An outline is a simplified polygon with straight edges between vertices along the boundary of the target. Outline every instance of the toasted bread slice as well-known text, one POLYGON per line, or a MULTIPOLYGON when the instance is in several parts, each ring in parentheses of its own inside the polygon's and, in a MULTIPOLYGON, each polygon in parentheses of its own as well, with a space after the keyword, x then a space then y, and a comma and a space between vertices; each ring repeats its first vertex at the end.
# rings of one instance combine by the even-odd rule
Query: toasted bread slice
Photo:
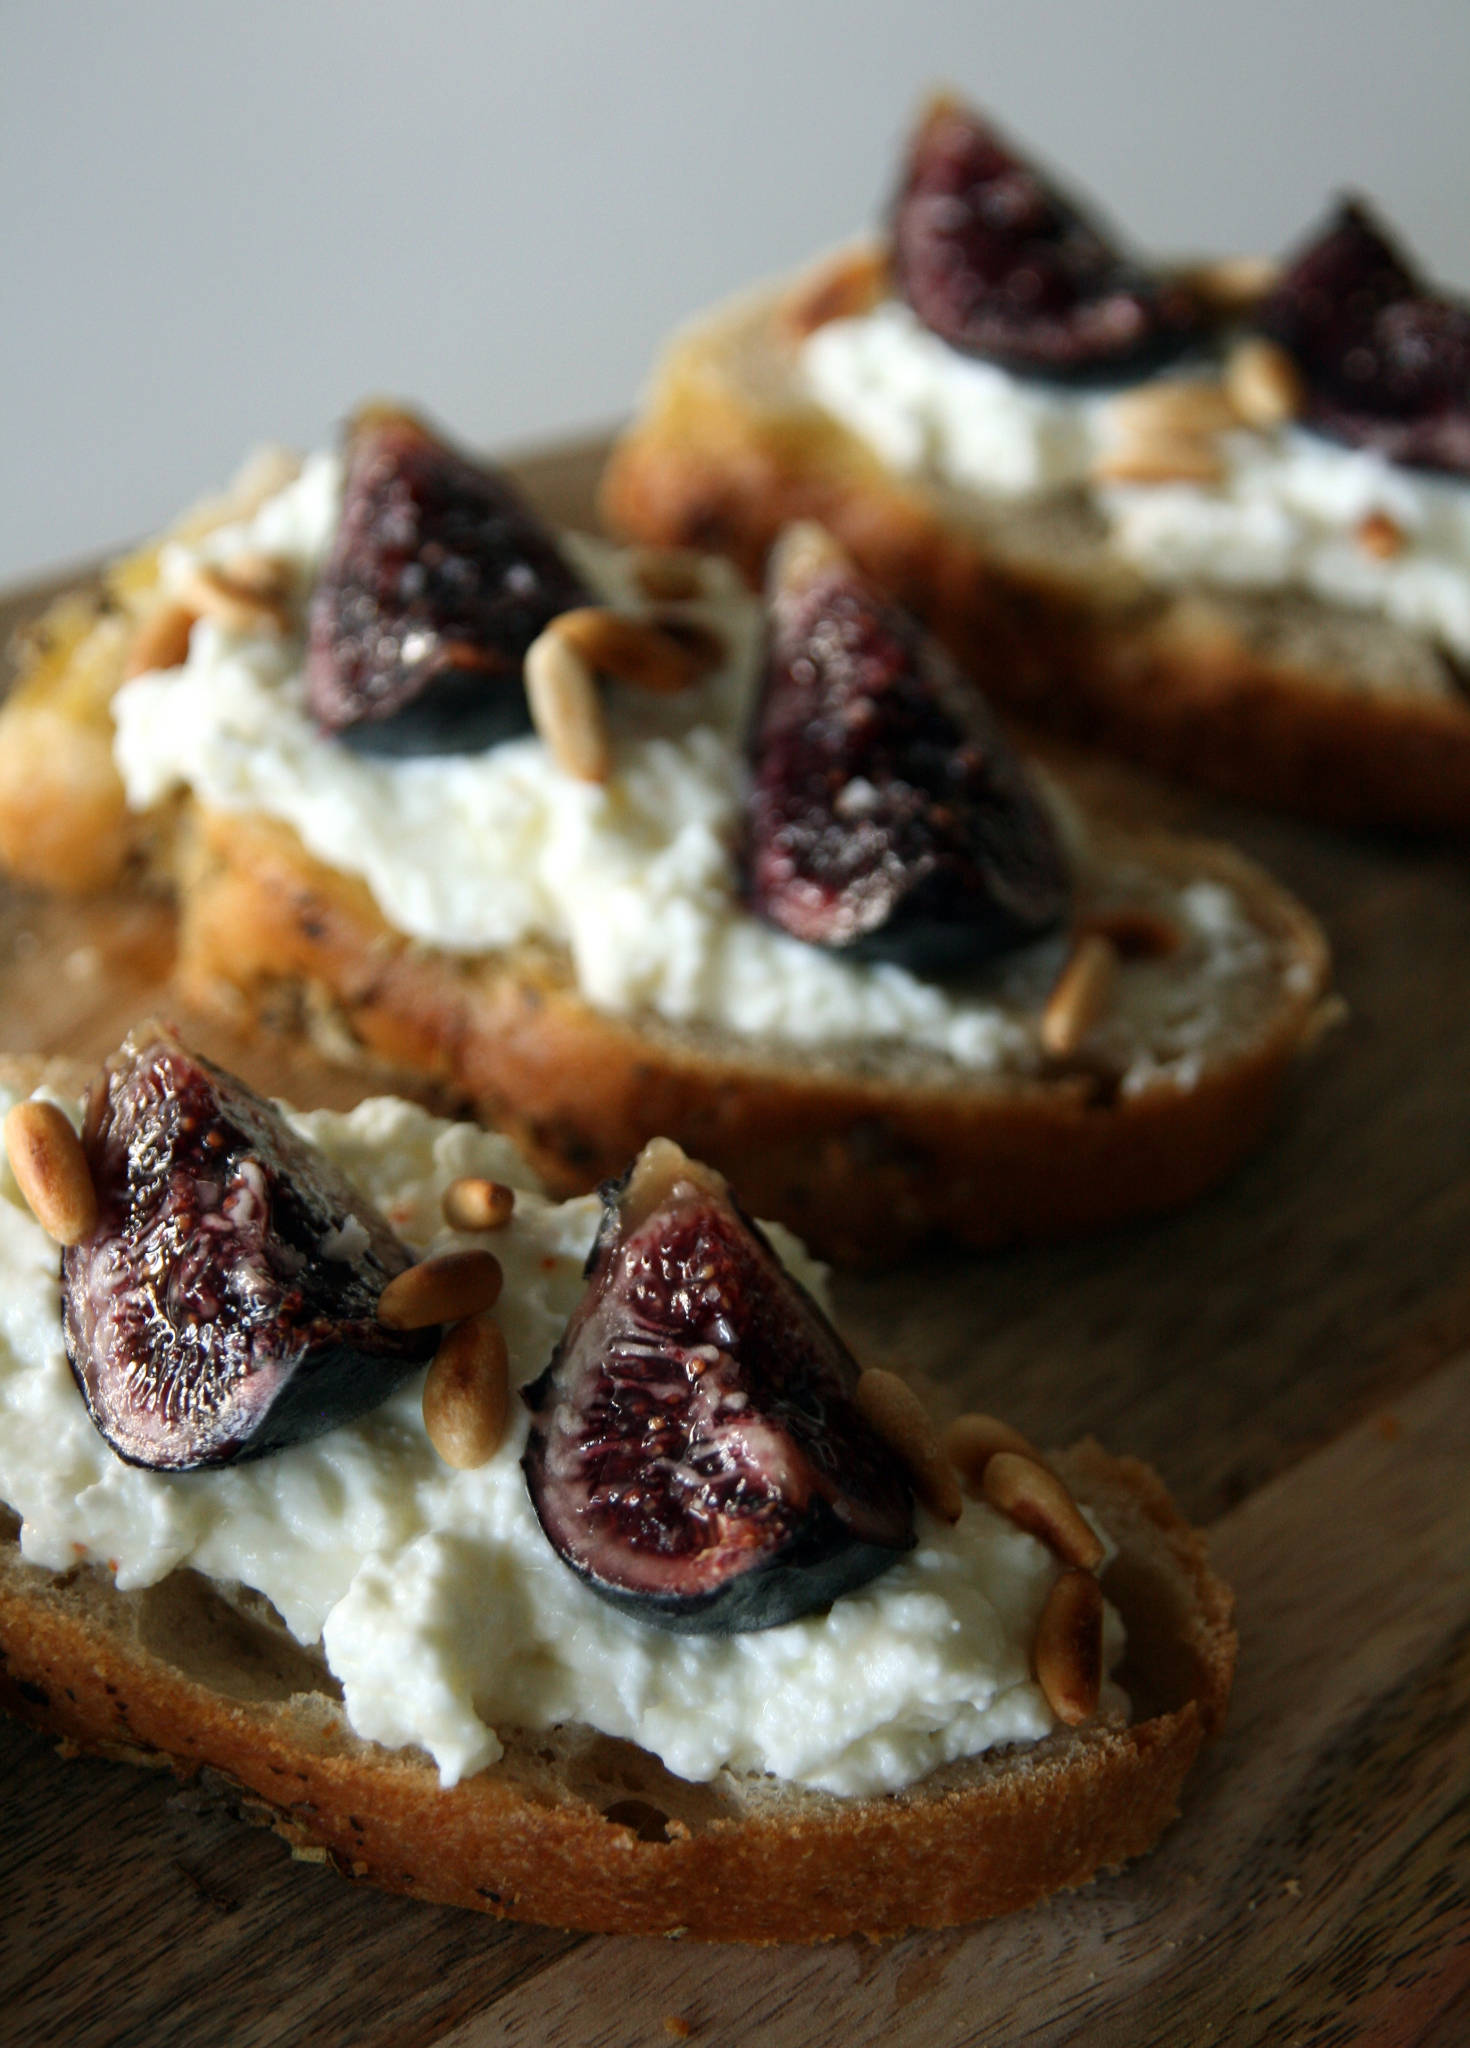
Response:
POLYGON ((508 1734, 501 1761, 446 1791, 428 1759, 356 1739, 325 1667, 278 1629, 244 1615, 191 1571, 127 1595, 89 1566, 58 1576, 24 1563, 13 1540, 0 1551, 0 1706, 84 1751, 228 1776, 248 1812, 298 1845, 319 1844, 343 1873, 413 1895, 510 1917, 596 1931, 752 1941, 810 1941, 955 1924, 1019 1909, 1147 1851, 1177 1811, 1182 1783, 1202 1743, 1223 1719, 1235 1657, 1229 1595, 1149 1468, 1086 1443, 1057 1460, 1078 1498, 1097 1511, 1121 1550, 1103 1585, 1130 1630, 1130 1658, 1120 1674, 1134 1701, 1134 1720, 1056 1732, 1041 1743, 947 1766, 904 1793, 855 1800, 728 1774, 710 1785, 686 1785, 639 1749, 578 1728, 508 1734))
MULTIPOLYGON (((91 1562, 54 1572, 22 1559, 13 1517, 0 1534, 0 1704, 76 1749, 225 1776, 250 1813, 301 1846, 318 1846, 346 1873, 415 1895, 524 1919, 595 1930, 749 1940, 813 1940, 951 1924, 1021 1907, 1145 1851, 1175 1812, 1184 1775, 1225 1712, 1236 1655, 1229 1594, 1151 1471, 1087 1442, 1058 1457, 1055 1467, 1103 1525, 1116 1551, 1102 1581, 1128 1628, 1127 1657, 1116 1673, 1132 1702, 1126 1719, 1110 1687, 1101 1708, 1082 1724, 945 1765, 899 1793, 846 1797, 727 1768, 701 1784, 681 1780, 645 1750, 578 1725, 499 1730, 505 1754, 447 1788, 423 1751, 380 1747, 352 1733, 339 1689, 318 1646, 296 1640, 260 1594, 179 1567, 145 1588, 119 1592, 110 1571, 91 1562)), ((7 1062, 0 1083, 76 1091, 76 1074, 37 1062, 7 1062)), ((26 1430, 25 1401, 9 1404, 1 1429, 26 1430)), ((252 1552, 269 1541, 256 1507, 249 1510, 252 1552)), ((194 1488, 220 1482, 208 1472, 185 1475, 194 1488)))
POLYGON ((728 552, 755 578, 778 530, 792 518, 817 518, 839 536, 862 566, 929 623, 998 703, 1042 727, 1113 748, 1212 788, 1324 819, 1463 832, 1470 827, 1470 710, 1457 664, 1431 639, 1383 616, 1297 593, 1157 586, 1109 547, 1104 522, 1080 488, 1029 500, 989 497, 894 471, 811 396, 800 371, 800 349, 815 316, 846 311, 840 288, 852 256, 718 307, 675 338, 657 367, 643 412, 614 451, 603 481, 602 507, 613 530, 647 541, 728 552))

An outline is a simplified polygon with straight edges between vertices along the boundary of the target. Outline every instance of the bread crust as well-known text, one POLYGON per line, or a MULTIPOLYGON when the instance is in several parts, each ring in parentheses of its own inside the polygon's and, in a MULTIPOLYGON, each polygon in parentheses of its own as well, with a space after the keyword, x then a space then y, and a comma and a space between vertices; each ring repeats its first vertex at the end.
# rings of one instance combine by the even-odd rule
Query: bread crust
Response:
POLYGON ((281 450, 265 449, 248 461, 225 492, 190 509, 161 538, 111 564, 96 584, 61 595, 18 636, 16 680, 0 704, 0 864, 20 879, 52 889, 81 893, 105 889, 130 873, 142 873, 167 857, 172 812, 132 813, 113 759, 112 697, 124 679, 136 636, 167 603, 160 584, 160 555, 166 541, 193 542, 232 520, 245 518, 295 473, 297 464, 281 450))
POLYGON ((514 1918, 595 1931, 749 1941, 813 1941, 951 1925, 1018 1909, 1144 1852, 1176 1812, 1181 1784, 1203 1740, 1221 1724, 1236 1652, 1229 1591, 1209 1570, 1201 1539, 1182 1521, 1158 1478, 1137 1461, 1113 1459, 1089 1441, 1061 1459, 1077 1495, 1097 1507, 1121 1546, 1105 1587, 1124 1609, 1132 1646, 1123 1681, 1137 1688, 1143 1712, 1133 1723, 1059 1732, 1039 1745, 947 1767, 906 1793, 848 1800, 760 1781, 687 1787, 627 1744, 578 1744, 573 1730, 509 1738, 505 1760, 446 1792, 421 1754, 389 1752, 353 1738, 329 1692, 300 1690, 300 1653, 260 1648, 205 1583, 183 1573, 146 1593, 121 1595, 92 1567, 56 1576, 24 1563, 13 1540, 0 1549, 0 1705, 76 1749, 171 1766, 186 1778, 208 1766, 245 1794, 245 1809, 298 1845, 318 1845, 344 1874, 417 1896, 514 1918))
POLYGON ((1096 1077, 1076 1072, 1036 1079, 951 1075, 909 1082, 836 1055, 822 1062, 672 1026, 647 1013, 625 1018, 596 1011, 579 996, 565 961, 542 948, 460 958, 410 940, 387 925, 364 884, 315 862, 289 827, 256 817, 196 814, 184 839, 178 978, 188 999, 298 1023, 320 1017, 325 997, 340 1053, 340 1026, 394 1076, 428 1077, 514 1138, 558 1193, 575 1193, 622 1169, 650 1135, 665 1135, 727 1174, 751 1212, 784 1220, 825 1257, 869 1263, 893 1259, 935 1233, 979 1246, 1065 1235, 1185 1201, 1221 1176, 1261 1138, 1294 1054, 1312 1035, 1328 982, 1328 949, 1314 919, 1260 870, 1230 849, 1155 835, 1129 835, 1122 844, 1165 871, 1228 881, 1272 940, 1283 968, 1274 1005, 1245 1045, 1214 1054, 1188 1089, 1160 1079, 1129 1095, 1100 1091, 1096 1077))
POLYGON ((713 313, 676 340, 659 368, 645 412, 613 450, 600 497, 607 523, 629 538, 729 553, 754 580, 776 532, 792 518, 816 518, 832 529, 869 573, 925 619, 998 704, 1050 731, 1117 750, 1222 792, 1334 822, 1470 831, 1470 710, 1457 669, 1426 637, 1304 598, 1255 598, 1195 588, 1177 594, 1149 586, 1125 567, 1014 552, 1005 540, 1006 508, 982 516, 979 501, 886 471, 860 441, 804 395, 795 375, 799 334, 786 309, 810 299, 820 268, 798 284, 760 292, 713 313), (1302 654, 1314 622, 1340 648, 1371 635, 1376 669, 1397 665, 1419 688, 1376 688, 1349 664, 1302 654))

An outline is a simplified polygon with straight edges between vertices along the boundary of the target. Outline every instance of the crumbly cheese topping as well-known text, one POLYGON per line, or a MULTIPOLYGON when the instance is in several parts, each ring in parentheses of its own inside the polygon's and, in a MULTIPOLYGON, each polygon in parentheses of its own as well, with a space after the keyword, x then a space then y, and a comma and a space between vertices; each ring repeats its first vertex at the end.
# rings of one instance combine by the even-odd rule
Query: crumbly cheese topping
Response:
MULTIPOLYGON (((899 1789, 947 1761, 1046 1736, 1054 1721, 1029 1668, 1036 1621, 1059 1568, 1046 1548, 982 1504, 968 1503, 953 1530, 920 1513, 920 1544, 882 1576, 821 1613, 769 1630, 723 1638, 675 1636, 627 1617, 593 1595, 554 1554, 533 1514, 520 1468, 530 1418, 513 1396, 508 1439, 485 1467, 457 1472, 437 1459, 422 1425, 420 1372, 372 1414, 277 1455, 204 1473, 153 1473, 118 1460, 91 1424, 65 1358, 60 1321, 58 1259, 0 1160, 0 1493, 21 1516, 24 1556, 55 1571, 89 1560, 108 1567, 122 1591, 149 1586, 181 1566, 266 1596, 301 1643, 323 1645, 353 1729, 365 1739, 429 1752, 447 1786, 500 1756, 499 1729, 581 1724, 636 1743, 689 1781, 736 1770, 852 1795, 899 1789)), ((496 1313, 508 1339, 513 1386, 539 1375, 582 1289, 582 1267, 601 1213, 597 1198, 551 1203, 506 1139, 381 1098, 349 1113, 291 1114, 293 1126, 337 1161, 417 1251, 464 1243, 442 1223, 442 1191, 457 1175, 485 1175, 519 1189, 512 1222, 494 1239, 506 1281, 496 1313)), ((766 1226, 793 1271, 818 1293, 825 1279, 787 1232, 766 1226)), ((1121 1655, 1121 1625, 1109 1609, 1108 1668, 1121 1655)), ((1125 1708, 1110 1683, 1104 1710, 1125 1708)))
MULTIPOLYGON (((540 937, 565 946, 585 999, 614 1014, 649 1010, 677 1024, 713 1025, 755 1040, 809 1047, 902 1043, 980 1072, 1026 1074, 1039 1070, 1038 1013, 1063 960, 1064 937, 1043 941, 969 976, 939 984, 892 965, 848 962, 754 920, 742 909, 735 856, 746 776, 743 746, 760 674, 761 610, 726 563, 703 563, 701 597, 679 610, 718 633, 729 655, 717 672, 676 699, 614 688, 607 697, 614 772, 601 786, 568 778, 535 735, 470 754, 410 759, 367 757, 317 731, 306 709, 301 634, 236 633, 207 618, 196 623, 183 667, 133 679, 114 698, 115 754, 132 806, 146 809, 185 787, 213 810, 262 813, 288 822, 318 859, 365 880, 390 925, 437 946, 473 954, 540 937)), ((1128 967, 1107 1026, 1126 1090, 1172 1071, 1187 1086, 1204 1047, 1261 1012, 1270 952, 1231 890, 1210 883, 1172 891, 1142 875, 1145 899, 1178 922, 1185 944, 1167 961, 1128 967)), ((282 556, 307 583, 320 572, 340 513, 341 465, 320 454, 249 522, 216 532, 197 548, 164 551, 164 587, 177 585, 197 559, 225 562, 241 551, 282 556)), ((564 538, 586 578, 620 609, 646 612, 627 552, 577 535, 564 538)), ((1070 827, 1081 865, 1087 849, 1070 827)))
MULTIPOLYGON (((1470 658, 1470 489, 1460 482, 1395 465, 1375 451, 1348 448, 1301 429, 1231 431, 1220 438, 1221 481, 1091 485, 1092 470, 1110 446, 1109 395, 1023 377, 959 352, 931 333, 904 303, 888 299, 866 314, 819 327, 803 344, 802 370, 812 395, 896 472, 927 475, 989 497, 1028 499, 1081 486, 1105 515, 1112 548, 1161 584, 1201 583, 1247 590, 1302 589, 1327 601, 1378 612, 1470 658), (1375 514, 1392 521, 1402 543, 1385 559, 1361 545, 1357 530, 1375 514)), ((1164 375, 1199 373, 1196 364, 1164 375)))

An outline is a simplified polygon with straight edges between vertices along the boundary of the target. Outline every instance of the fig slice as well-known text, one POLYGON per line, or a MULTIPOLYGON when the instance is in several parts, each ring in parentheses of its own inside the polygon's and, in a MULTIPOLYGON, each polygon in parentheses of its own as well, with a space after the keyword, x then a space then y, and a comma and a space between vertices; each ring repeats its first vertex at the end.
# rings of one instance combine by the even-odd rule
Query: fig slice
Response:
POLYGON ((525 652, 553 616, 594 601, 550 532, 503 474, 468 460, 410 415, 387 407, 360 413, 349 430, 343 505, 335 542, 310 602, 306 674, 309 706, 320 727, 361 750, 411 755, 472 751, 530 729, 522 675, 525 652))
POLYGON ((1287 350, 1301 372, 1306 392, 1305 423, 1349 444, 1375 449, 1394 461, 1470 475, 1470 303, 1434 292, 1363 201, 1345 198, 1320 230, 1294 255, 1256 315, 1260 329, 1287 350))
POLYGON ((535 1512, 557 1553, 596 1593, 644 1620, 680 1633, 730 1633, 774 1626, 818 1609, 882 1571, 915 1542, 913 1494, 902 1466, 853 1404, 859 1368, 834 1329, 712 1169, 692 1161, 669 1139, 647 1145, 622 1181, 603 1186, 604 1219, 588 1262, 588 1285, 544 1374, 524 1392, 534 1418, 523 1466, 535 1512))
POLYGON ((753 911, 800 939, 867 960, 889 960, 928 975, 962 970, 1047 932, 1066 914, 1068 876, 1052 819, 974 685, 909 615, 882 598, 822 527, 801 523, 786 530, 773 553, 769 576, 770 652, 753 734, 746 862, 747 898, 753 911))
POLYGON ((391 1331, 376 1321, 376 1304, 385 1282, 411 1261, 383 1218, 324 1155, 297 1135, 269 1102, 165 1033, 148 1031, 126 1041, 92 1089, 82 1135, 99 1205, 96 1230, 62 1255, 62 1323, 68 1359, 95 1425, 114 1451, 128 1463, 179 1471, 257 1457, 332 1428, 371 1409, 434 1353, 438 1330, 391 1331))
POLYGON ((1201 330, 1201 307, 1187 287, 1123 257, 1090 216, 1025 160, 975 112, 945 96, 930 102, 916 129, 892 215, 893 272, 898 292, 924 324, 955 348, 1016 370, 1060 378, 1107 378, 1137 375, 1177 354, 1201 330))

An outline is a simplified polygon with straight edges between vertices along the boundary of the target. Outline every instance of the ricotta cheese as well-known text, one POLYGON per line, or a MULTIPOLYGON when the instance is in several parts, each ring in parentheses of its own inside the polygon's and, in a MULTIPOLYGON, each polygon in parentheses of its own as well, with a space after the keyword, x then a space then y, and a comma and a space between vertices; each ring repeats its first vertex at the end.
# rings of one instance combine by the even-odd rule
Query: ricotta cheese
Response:
MULTIPOLYGON (((364 756, 318 733, 306 709, 301 636, 230 632, 207 618, 196 623, 184 665, 127 682, 114 697, 115 753, 131 806, 145 810, 184 788, 215 811, 257 812, 286 821, 321 861, 365 880, 389 924, 417 939, 469 954, 536 937, 565 945, 582 995, 609 1012, 652 1011, 667 1019, 803 1047, 900 1042, 983 1072, 1033 1073, 1043 1063, 1036 1030, 1041 1004, 1061 965, 1066 939, 1045 940, 969 977, 936 984, 893 965, 846 962, 754 920, 741 908, 735 854, 746 774, 743 749, 761 658, 762 614, 726 563, 703 563, 701 597, 677 609, 719 633, 729 657, 703 684, 673 699, 618 689, 608 695, 614 771, 602 786, 562 774, 538 737, 526 736, 475 754, 398 759, 364 756)), ((1129 967, 1108 1023, 1125 1088, 1193 1062, 1198 1045, 1259 1009, 1269 950, 1229 891, 1173 892, 1165 902, 1145 875, 1145 899, 1178 922, 1186 943, 1168 962, 1129 967)), ((288 559, 306 584, 320 572, 340 512, 341 468, 335 456, 318 455, 250 521, 212 534, 197 550, 172 545, 161 560, 165 587, 178 587, 193 561, 261 550, 288 559)), ((588 581, 621 610, 646 611, 626 552, 580 536, 564 538, 588 581)))
MULTIPOLYGON (((590 1593, 553 1553, 534 1517, 520 1469, 529 1416, 513 1396, 508 1439, 488 1465, 463 1473, 441 1463, 423 1431, 420 1373, 370 1415, 275 1456, 205 1473, 154 1473, 119 1461, 93 1427, 69 1371, 61 1334, 57 1255, 0 1162, 0 1496, 20 1514, 23 1555, 52 1570, 89 1560, 110 1569, 122 1591, 146 1587, 181 1566, 266 1596, 301 1643, 321 1645, 357 1734, 388 1746, 427 1750, 447 1786, 493 1762, 502 1751, 496 1730, 578 1723, 638 1743, 686 1780, 708 1780, 723 1770, 760 1773, 846 1795, 896 1790, 952 1759, 1045 1736, 1054 1721, 1029 1668, 1035 1625, 1058 1568, 1047 1549, 983 1505, 970 1502, 952 1530, 920 1512, 920 1545, 880 1578, 818 1614, 771 1630, 726 1638, 675 1637, 625 1616, 590 1593)), ((514 1218, 495 1240, 506 1278, 498 1308, 516 1386, 540 1373, 582 1288, 582 1266, 601 1212, 597 1198, 548 1202, 508 1140, 381 1098, 349 1113, 291 1114, 293 1126, 335 1159, 417 1251, 464 1243, 442 1223, 442 1190, 457 1175, 480 1174, 518 1187, 514 1218)), ((794 1272, 820 1294, 824 1277, 786 1232, 766 1226, 794 1272)), ((1109 1609, 1108 1668, 1121 1654, 1121 1625, 1109 1609)), ((1122 1695, 1109 1683, 1104 1710, 1123 1711, 1122 1695)))
POLYGON ((903 302, 888 299, 869 313, 822 325, 803 343, 802 368, 812 395, 896 472, 927 475, 982 495, 1019 499, 1086 487, 1106 518, 1111 546, 1154 579, 1169 584, 1197 581, 1237 589, 1299 588, 1327 601, 1378 611, 1470 658, 1470 490, 1462 483, 1394 465, 1374 451, 1347 448, 1297 428, 1268 434, 1243 429, 1220 438, 1224 474, 1219 484, 1171 483, 1091 486, 1088 478, 1109 442, 1108 395, 1021 377, 958 352, 929 331, 903 302), (1377 512, 1391 519, 1405 539, 1401 552, 1385 560, 1369 554, 1354 537, 1362 520, 1377 512))

